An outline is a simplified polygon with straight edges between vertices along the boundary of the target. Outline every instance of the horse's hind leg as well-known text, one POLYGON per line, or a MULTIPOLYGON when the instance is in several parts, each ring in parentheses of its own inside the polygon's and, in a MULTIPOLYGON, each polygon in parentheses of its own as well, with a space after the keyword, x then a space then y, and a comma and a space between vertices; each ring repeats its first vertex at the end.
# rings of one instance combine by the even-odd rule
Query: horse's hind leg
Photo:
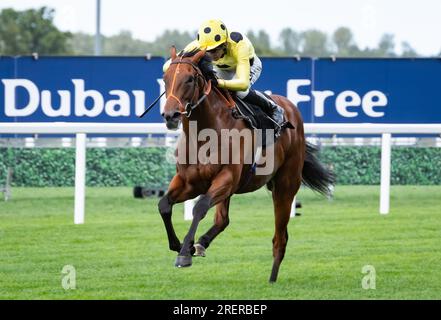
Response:
POLYGON ((177 175, 171 180, 169 187, 169 189, 166 195, 159 200, 158 208, 162 218, 165 226, 168 238, 170 250, 180 252, 182 246, 175 232, 172 222, 172 207, 175 203, 184 201, 190 199, 192 196, 191 192, 192 188, 187 184, 177 175))
POLYGON ((277 279, 277 277, 280 266, 285 254, 288 237, 288 233, 287 226, 289 222, 292 202, 300 186, 301 182, 300 175, 295 178, 287 174, 285 175, 280 171, 275 179, 272 191, 275 216, 275 233, 273 239, 273 257, 274 257, 272 270, 269 281, 274 283, 277 279))
POLYGON ((210 244, 218 234, 225 230, 229 223, 229 219, 228 214, 229 210, 230 198, 230 197, 221 202, 216 205, 216 212, 214 218, 214 224, 205 234, 200 237, 198 241, 195 245, 195 256, 205 256, 205 249, 207 249, 210 244))

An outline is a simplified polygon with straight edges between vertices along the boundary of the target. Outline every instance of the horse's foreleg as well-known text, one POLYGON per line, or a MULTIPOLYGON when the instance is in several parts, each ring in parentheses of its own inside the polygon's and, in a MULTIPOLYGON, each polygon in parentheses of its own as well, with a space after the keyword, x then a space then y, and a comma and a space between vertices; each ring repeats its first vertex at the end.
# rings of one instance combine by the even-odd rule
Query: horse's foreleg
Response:
POLYGON ((180 242, 176 234, 173 226, 171 216, 172 218, 172 208, 173 202, 167 194, 160 200, 158 205, 159 211, 163 220, 166 230, 168 238, 169 244, 169 248, 170 250, 179 252, 181 248, 180 242))
POLYGON ((221 233, 227 227, 229 223, 229 219, 228 215, 229 209, 230 197, 229 197, 223 201, 219 202, 216 206, 216 212, 214 218, 214 224, 204 235, 200 237, 198 241, 195 245, 196 250, 195 255, 198 256, 205 256, 205 249, 207 248, 217 235, 221 233))
POLYGON ((184 267, 191 266, 192 262, 192 258, 191 254, 194 247, 194 238, 199 222, 204 218, 210 207, 211 207, 223 201, 231 196, 233 185, 233 176, 231 171, 227 170, 223 170, 216 176, 206 194, 201 196, 193 209, 193 219, 189 230, 184 240, 182 247, 175 264, 178 267, 184 267))
POLYGON ((177 175, 171 180, 169 187, 169 189, 166 195, 159 200, 158 208, 162 218, 165 226, 168 238, 170 250, 180 252, 181 248, 181 244, 175 232, 172 222, 172 207, 175 203, 184 201, 191 198, 191 194, 192 188, 187 184, 177 175))

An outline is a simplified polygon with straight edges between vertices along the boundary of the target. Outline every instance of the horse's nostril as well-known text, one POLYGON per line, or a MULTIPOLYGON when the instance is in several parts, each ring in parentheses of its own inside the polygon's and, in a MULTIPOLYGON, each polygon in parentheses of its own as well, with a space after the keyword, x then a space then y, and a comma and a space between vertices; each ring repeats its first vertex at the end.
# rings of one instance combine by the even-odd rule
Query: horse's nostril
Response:
POLYGON ((162 113, 162 117, 167 121, 173 120, 179 117, 182 114, 178 111, 177 111, 173 113, 162 113))
POLYGON ((173 118, 176 118, 180 116, 181 114, 181 113, 177 111, 177 113, 176 111, 173 115, 173 118))

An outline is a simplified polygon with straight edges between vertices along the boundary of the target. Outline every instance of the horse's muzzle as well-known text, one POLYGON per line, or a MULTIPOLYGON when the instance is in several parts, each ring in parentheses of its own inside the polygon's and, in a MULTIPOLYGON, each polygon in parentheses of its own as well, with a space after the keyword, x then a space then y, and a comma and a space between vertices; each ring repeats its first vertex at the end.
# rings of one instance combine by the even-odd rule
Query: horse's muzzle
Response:
POLYGON ((168 114, 163 113, 162 115, 166 122, 166 125, 169 130, 174 130, 178 129, 179 124, 180 120, 181 113, 177 111, 173 113, 166 113, 168 114))

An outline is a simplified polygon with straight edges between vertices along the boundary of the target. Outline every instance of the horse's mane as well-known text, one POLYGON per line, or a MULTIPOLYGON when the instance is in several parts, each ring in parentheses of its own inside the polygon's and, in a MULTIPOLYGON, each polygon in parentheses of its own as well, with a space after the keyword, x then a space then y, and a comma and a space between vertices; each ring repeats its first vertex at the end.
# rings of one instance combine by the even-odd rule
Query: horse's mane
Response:
MULTIPOLYGON (((216 78, 216 72, 213 68, 212 60, 206 55, 204 55, 200 60, 198 64, 198 66, 200 69, 203 75, 207 80, 214 79, 216 78)), ((185 58, 192 57, 200 51, 200 49, 195 48, 197 49, 191 50, 193 51, 185 52, 183 51, 178 54, 179 57, 185 58)))

